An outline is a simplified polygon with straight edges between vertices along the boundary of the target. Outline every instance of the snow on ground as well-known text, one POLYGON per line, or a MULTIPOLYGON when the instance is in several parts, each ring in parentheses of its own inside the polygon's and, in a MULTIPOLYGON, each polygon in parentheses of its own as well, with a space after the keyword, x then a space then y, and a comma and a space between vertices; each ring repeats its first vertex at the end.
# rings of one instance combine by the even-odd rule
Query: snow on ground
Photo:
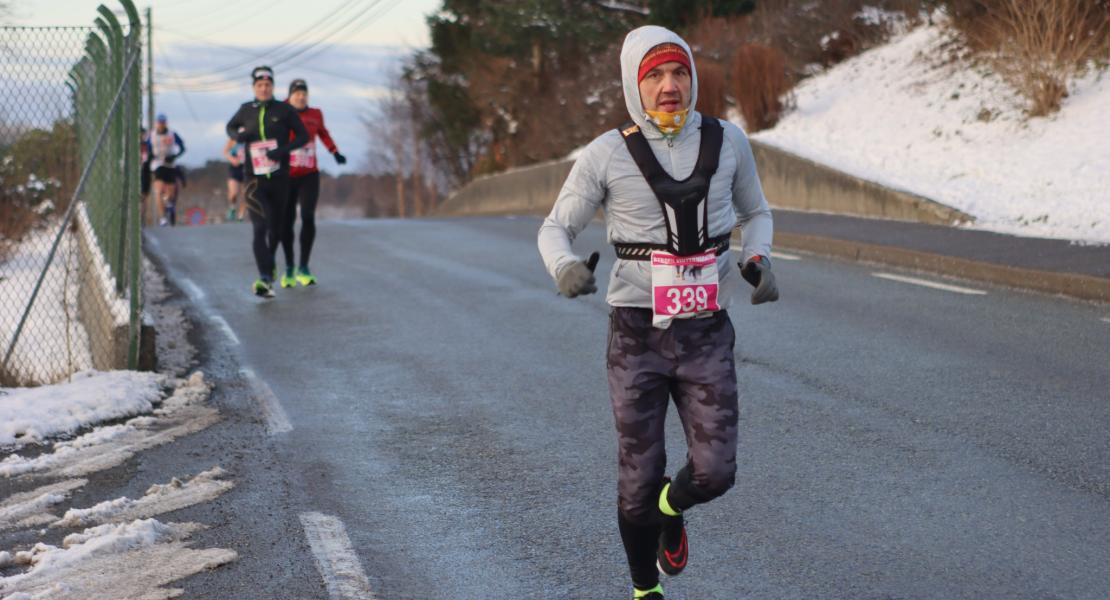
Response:
POLYGON ((213 499, 233 487, 234 483, 220 479, 225 475, 225 471, 218 466, 198 474, 186 483, 175 477, 169 483, 152 485, 141 499, 134 499, 123 497, 103 502, 86 509, 69 509, 62 518, 53 523, 50 527, 81 527, 99 523, 120 522, 150 517, 190 506, 213 499))
POLYGON ((919 194, 968 213, 977 219, 971 227, 1025 236, 1059 238, 1090 243, 1110 243, 1110 73, 1090 73, 1075 83, 1059 114, 1027 120, 1023 115, 1023 100, 988 66, 954 54, 959 49, 942 26, 923 26, 802 82, 795 89, 797 108, 772 129, 753 134, 752 138, 877 183, 919 194))
POLYGON ((88 600, 116 600, 120 598, 142 598, 146 600, 157 600, 179 596, 182 590, 162 587, 186 576, 236 560, 237 555, 234 551, 223 549, 194 550, 184 540, 203 526, 192 523, 163 523, 155 519, 144 519, 118 524, 106 524, 66 536, 61 547, 38 543, 28 550, 14 553, 0 551, 0 568, 13 565, 30 566, 28 571, 0 579, 0 596, 8 600, 36 600, 52 598, 82 598, 88 600))
POLYGON ((122 463, 137 453, 204 429, 219 420, 219 411, 206 403, 210 390, 201 373, 197 372, 187 380, 179 381, 173 395, 166 399, 149 415, 135 417, 122 424, 98 427, 72 440, 53 444, 52 451, 29 458, 16 454, 8 455, 0 464, 0 477, 31 475, 39 477, 75 477, 110 468, 122 463))
POLYGON ((170 291, 163 277, 149 260, 144 257, 144 272, 143 270, 145 310, 153 322, 156 332, 156 353, 159 371, 174 376, 182 376, 196 364, 196 350, 189 342, 187 337, 191 327, 180 304, 168 302, 170 291))
POLYGON ((48 437, 74 433, 84 427, 102 422, 150 412, 161 397, 161 387, 165 380, 164 376, 152 373, 129 371, 106 372, 86 371, 73 375, 68 382, 34 388, 0 388, 0 446, 19 445, 42 441, 48 437))
POLYGON ((31 527, 53 522, 57 518, 47 511, 53 506, 65 501, 68 497, 70 492, 87 484, 87 479, 70 479, 64 481, 43 486, 27 492, 12 495, 0 502, 0 531, 11 529, 31 527))
MULTIPOLYGON (((92 368, 88 334, 77 318, 78 263, 75 237, 68 234, 59 246, 57 255, 42 284, 41 289, 12 355, 9 365, 19 378, 41 383, 58 381, 74 371, 92 368)), ((38 229, 28 234, 0 266, 0 353, 6 353, 47 258, 58 227, 52 226, 38 229)))

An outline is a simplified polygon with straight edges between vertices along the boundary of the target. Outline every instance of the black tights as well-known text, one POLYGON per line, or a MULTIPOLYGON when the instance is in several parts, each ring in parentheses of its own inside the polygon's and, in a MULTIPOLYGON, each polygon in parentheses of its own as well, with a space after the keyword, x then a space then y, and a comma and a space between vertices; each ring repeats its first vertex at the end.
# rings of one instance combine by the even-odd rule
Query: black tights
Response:
POLYGON ((272 174, 269 178, 262 176, 253 176, 248 179, 245 188, 245 201, 249 210, 253 231, 252 248, 260 276, 267 279, 272 278, 275 267, 275 256, 283 226, 283 222, 289 191, 289 179, 287 175, 272 174))
POLYGON ((680 512, 724 494, 733 485, 736 467, 738 400, 734 355, 735 332, 728 316, 723 310, 707 318, 675 320, 667 330, 654 329, 650 309, 620 307, 612 309, 607 357, 610 394, 618 437, 618 521, 634 585, 643 590, 658 584, 655 556, 660 521, 658 499, 667 463, 664 426, 669 403, 673 400, 686 435, 686 463, 676 474, 667 496, 670 506, 680 512))
POLYGON ((300 235, 301 259, 297 266, 304 267, 308 266, 316 232, 315 217, 315 212, 319 194, 319 173, 315 172, 308 175, 291 178, 289 201, 286 206, 283 231, 281 241, 287 267, 294 267, 294 232, 297 213, 297 205, 300 204, 300 215, 302 222, 300 235))

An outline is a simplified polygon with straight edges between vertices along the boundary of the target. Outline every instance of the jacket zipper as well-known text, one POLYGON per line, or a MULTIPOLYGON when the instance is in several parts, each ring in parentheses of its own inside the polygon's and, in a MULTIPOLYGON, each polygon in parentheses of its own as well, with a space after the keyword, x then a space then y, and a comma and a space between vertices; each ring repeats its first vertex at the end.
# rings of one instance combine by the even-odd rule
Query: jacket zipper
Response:
MULTIPOLYGON (((266 104, 263 104, 259 113, 259 124, 261 140, 264 141, 266 140, 265 127, 264 122, 266 110, 266 104)), ((270 180, 270 173, 266 173, 266 178, 270 180)))

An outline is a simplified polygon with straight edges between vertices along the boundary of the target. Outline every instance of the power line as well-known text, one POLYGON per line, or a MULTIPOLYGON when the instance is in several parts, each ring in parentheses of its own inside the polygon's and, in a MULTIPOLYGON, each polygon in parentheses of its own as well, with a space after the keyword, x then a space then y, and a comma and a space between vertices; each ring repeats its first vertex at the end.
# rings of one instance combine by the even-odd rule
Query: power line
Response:
MULTIPOLYGON (((343 17, 343 12, 353 6, 358 6, 357 2, 349 2, 339 9, 331 12, 285 41, 258 54, 254 54, 249 60, 208 70, 204 75, 196 76, 185 76, 195 78, 215 75, 244 69, 263 60, 272 59, 273 54, 285 49, 329 22, 343 17)), ((358 18, 381 0, 371 0, 370 6, 352 18, 358 18)), ((163 27, 163 29, 180 34, 184 33, 163 27)))
MULTIPOLYGON (((364 28, 379 19, 399 4, 400 0, 395 0, 390 4, 385 5, 382 10, 376 13, 369 15, 366 20, 361 23, 357 24, 354 28, 343 40, 349 39, 352 35, 356 34, 364 28)), ((302 55, 316 47, 325 40, 321 41, 307 47, 291 56, 285 58, 282 62, 288 63, 298 56, 302 55)), ((306 56, 301 60, 309 60, 318 57, 323 51, 314 53, 312 56, 306 56)))
MULTIPOLYGON (((208 36, 223 32, 236 27, 242 26, 242 19, 223 19, 226 23, 214 29, 203 31, 199 34, 208 36)), ((289 0, 263 0, 262 4, 266 6, 267 10, 273 10, 273 8, 289 0)), ((236 7, 236 8, 244 6, 242 1, 237 3, 231 3, 226 6, 236 7)))
MULTIPOLYGON (((270 60, 270 65, 275 67, 283 65, 299 66, 305 61, 318 57, 325 50, 318 47, 344 30, 353 27, 343 39, 347 39, 383 16, 399 4, 401 0, 395 0, 391 3, 381 7, 379 11, 367 14, 369 10, 379 4, 381 0, 377 0, 357 15, 364 18, 360 21, 351 21, 329 32, 326 36, 273 61, 264 56, 260 57, 241 48, 221 44, 193 35, 185 35, 210 46, 249 55, 255 60, 270 60), (314 49, 318 50, 310 56, 303 56, 314 49)), ((203 76, 193 76, 171 77, 162 80, 161 85, 201 92, 229 91, 240 84, 219 75, 217 70, 203 76), (215 78, 215 81, 203 81, 204 77, 215 78)), ((321 68, 313 64, 314 70, 335 77, 363 83, 363 79, 321 68)))
POLYGON ((237 2, 227 2, 226 0, 220 2, 220 4, 207 10, 194 6, 190 6, 189 11, 179 26, 193 28, 198 24, 207 23, 212 23, 214 17, 221 17, 226 13, 239 9, 245 6, 257 11, 257 7, 266 5, 268 0, 256 0, 251 2, 240 0, 237 2))
MULTIPOLYGON (((199 121, 199 119, 188 97, 183 90, 178 89, 179 92, 194 122, 199 121)), ((168 54, 165 53, 160 44, 155 43, 155 47, 159 49, 164 58, 172 70, 173 66, 168 57, 168 54)))

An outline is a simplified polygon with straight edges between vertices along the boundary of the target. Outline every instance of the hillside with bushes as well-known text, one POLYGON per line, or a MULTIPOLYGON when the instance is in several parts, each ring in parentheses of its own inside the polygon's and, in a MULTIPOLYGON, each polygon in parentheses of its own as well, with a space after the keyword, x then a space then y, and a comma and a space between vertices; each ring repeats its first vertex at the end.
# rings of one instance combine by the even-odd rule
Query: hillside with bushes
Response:
POLYGON ((834 3, 793 0, 605 1, 586 2, 513 0, 495 3, 444 0, 441 10, 429 17, 432 45, 407 59, 392 96, 382 101, 383 138, 416 144, 387 144, 381 163, 394 164, 407 173, 419 164, 424 172, 433 171, 448 189, 481 175, 565 156, 597 135, 628 120, 620 90, 619 48, 627 31, 644 24, 661 24, 682 33, 694 49, 699 75, 699 111, 724 116, 737 111, 752 125, 770 126, 790 105, 790 88, 816 69, 835 64, 888 38, 904 21, 918 18, 922 2, 910 0, 844 0, 834 3))

